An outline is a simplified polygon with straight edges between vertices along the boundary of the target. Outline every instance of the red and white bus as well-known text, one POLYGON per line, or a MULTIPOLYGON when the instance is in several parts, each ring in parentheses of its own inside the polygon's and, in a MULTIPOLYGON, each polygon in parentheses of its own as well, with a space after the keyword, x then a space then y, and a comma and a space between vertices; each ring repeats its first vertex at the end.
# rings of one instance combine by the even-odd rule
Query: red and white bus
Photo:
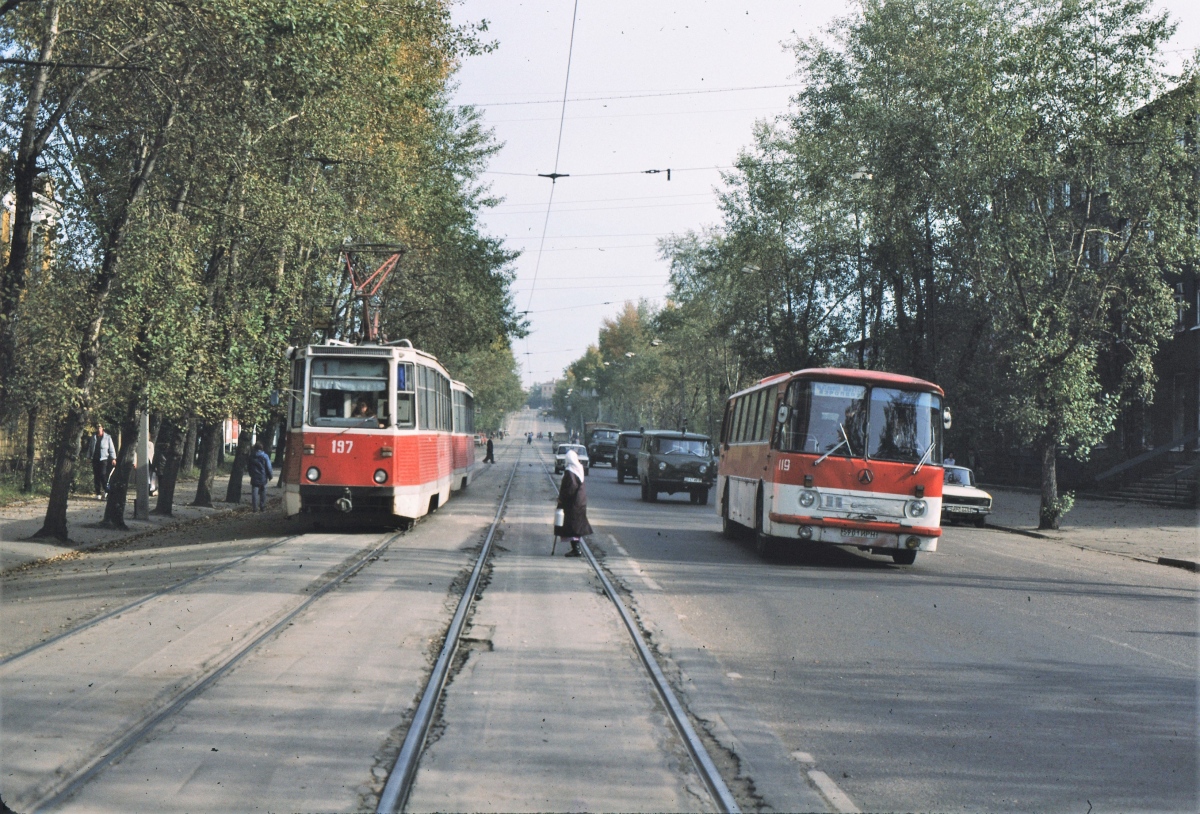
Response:
POLYGON ((941 387, 921 379, 875 371, 823 368, 774 375, 729 397, 721 429, 717 511, 728 534, 738 525, 754 531, 760 555, 769 555, 780 546, 818 543, 847 545, 890 556, 899 564, 913 564, 918 551, 936 551, 939 536, 942 486, 942 430, 950 425, 941 387))
POLYGON ((288 350, 292 366, 292 394, 284 475, 285 489, 284 502, 287 515, 328 513, 385 515, 408 520, 419 518, 448 501, 452 491, 467 487, 475 469, 473 395, 463 383, 453 381, 436 358, 413 347, 407 339, 383 345, 357 345, 336 341, 288 350))

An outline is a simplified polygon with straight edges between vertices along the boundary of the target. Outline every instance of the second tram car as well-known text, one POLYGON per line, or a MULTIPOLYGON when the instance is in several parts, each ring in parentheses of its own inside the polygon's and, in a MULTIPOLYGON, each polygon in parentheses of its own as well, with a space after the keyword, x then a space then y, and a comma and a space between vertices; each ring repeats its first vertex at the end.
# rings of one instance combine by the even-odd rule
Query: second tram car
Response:
POLYGON ((827 368, 777 374, 729 397, 721 431, 717 510, 728 533, 734 524, 754 530, 759 552, 765 556, 782 544, 822 543, 853 546, 876 553, 889 554, 899 564, 913 564, 918 551, 935 551, 939 537, 942 484, 942 429, 949 426, 949 413, 942 408, 943 390, 935 384, 911 377, 875 371, 827 368))
POLYGON ((452 380, 437 359, 403 340, 385 345, 356 345, 335 341, 288 350, 292 368, 292 393, 284 474, 286 515, 308 513, 371 514, 414 520, 446 503, 452 493, 469 485, 475 468, 473 395, 466 385, 452 380))

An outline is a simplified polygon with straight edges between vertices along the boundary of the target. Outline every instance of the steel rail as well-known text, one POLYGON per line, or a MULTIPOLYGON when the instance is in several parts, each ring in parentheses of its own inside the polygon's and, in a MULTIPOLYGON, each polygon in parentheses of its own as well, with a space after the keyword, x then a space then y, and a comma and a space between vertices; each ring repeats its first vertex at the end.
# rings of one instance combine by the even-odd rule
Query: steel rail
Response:
POLYGON ((39 812, 60 806, 109 765, 122 757, 145 738, 161 723, 178 712, 262 644, 283 629, 297 616, 324 595, 361 570, 370 562, 376 559, 397 539, 406 533, 402 530, 387 535, 386 539, 335 578, 324 585, 275 624, 243 647, 218 667, 194 683, 167 706, 145 719, 143 723, 127 733, 103 754, 89 764, 52 795, 33 806, 31 811, 39 812))
MULTIPOLYGON (((617 609, 659 694, 697 769, 717 806, 727 814, 739 814, 740 808, 689 720, 689 716, 676 697, 656 660, 646 644, 636 623, 584 539, 580 538, 580 546, 593 569, 601 581, 606 593, 617 609)), ((539 460, 552 487, 556 492, 558 488, 539 450, 539 460)))
POLYGON ((151 600, 168 594, 206 577, 214 575, 250 558, 304 535, 300 533, 279 539, 272 543, 167 587, 141 597, 41 642, 16 653, 0 658, 0 668, 20 659, 24 658, 50 645, 88 629, 102 622, 131 610, 151 600))
POLYGON ((494 537, 516 473, 520 465, 524 445, 519 445, 516 459, 480 553, 447 632, 445 641, 410 725, 400 751, 386 782, 376 809, 377 814, 397 814, 404 806, 415 782, 416 769, 453 660, 466 618, 475 597, 481 574, 490 554, 494 537))

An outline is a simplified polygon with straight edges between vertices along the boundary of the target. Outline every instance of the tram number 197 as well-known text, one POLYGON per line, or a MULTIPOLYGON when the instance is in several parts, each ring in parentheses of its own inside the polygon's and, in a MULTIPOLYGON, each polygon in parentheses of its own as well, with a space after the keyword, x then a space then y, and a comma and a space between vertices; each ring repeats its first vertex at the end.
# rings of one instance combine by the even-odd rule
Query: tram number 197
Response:
POLYGON ((351 440, 334 440, 332 443, 332 452, 336 454, 346 453, 350 453, 354 442, 351 440))

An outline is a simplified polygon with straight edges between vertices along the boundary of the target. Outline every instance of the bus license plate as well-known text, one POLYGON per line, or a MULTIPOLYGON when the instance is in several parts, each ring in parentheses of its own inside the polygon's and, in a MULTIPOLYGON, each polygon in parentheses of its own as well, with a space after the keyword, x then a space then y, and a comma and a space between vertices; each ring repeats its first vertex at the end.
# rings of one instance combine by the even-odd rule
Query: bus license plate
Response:
POLYGON ((699 478, 690 477, 686 477, 682 480, 687 483, 700 483, 703 481, 699 478))
POLYGON ((844 538, 860 538, 872 539, 877 538, 879 533, 875 531, 852 529, 846 529, 844 528, 840 530, 840 536, 844 538))

